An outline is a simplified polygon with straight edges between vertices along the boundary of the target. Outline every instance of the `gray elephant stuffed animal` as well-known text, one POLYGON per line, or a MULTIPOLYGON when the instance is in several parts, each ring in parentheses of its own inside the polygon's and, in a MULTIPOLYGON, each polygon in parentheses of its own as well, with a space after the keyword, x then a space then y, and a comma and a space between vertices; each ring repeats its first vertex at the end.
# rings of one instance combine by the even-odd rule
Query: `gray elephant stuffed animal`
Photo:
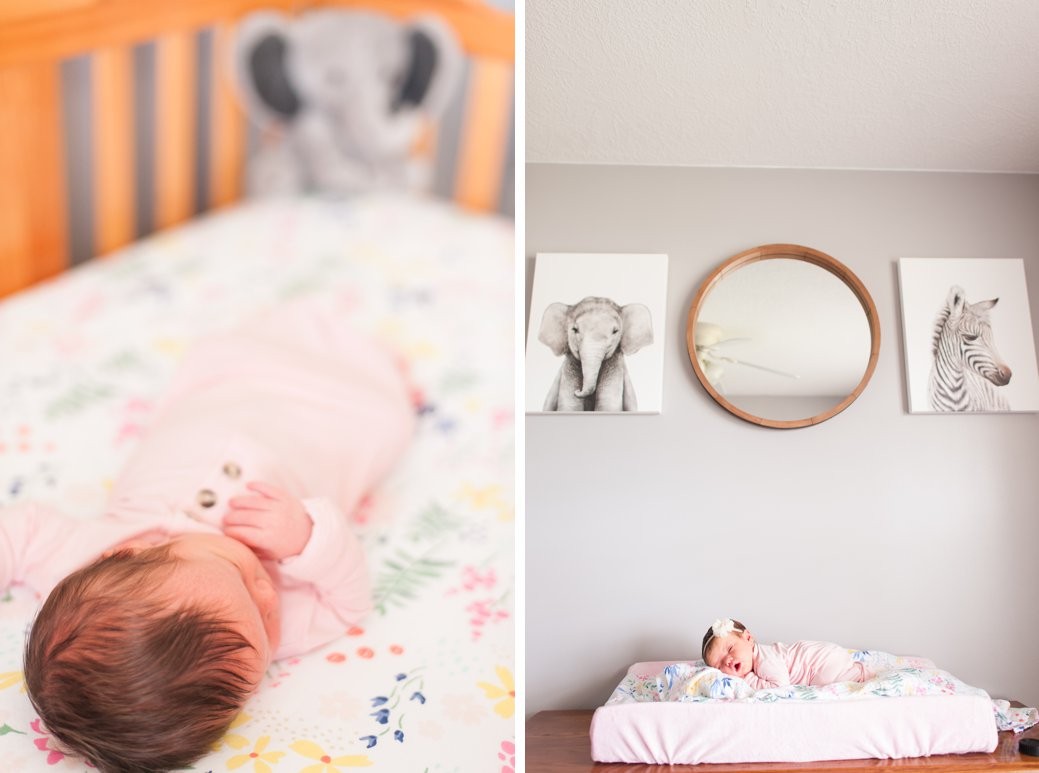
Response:
POLYGON ((575 305, 553 303, 545 310, 537 338, 564 360, 544 403, 544 411, 637 411, 637 400, 624 359, 653 342, 651 313, 645 305, 636 303, 620 306, 610 299, 598 297, 587 297, 575 305))
POLYGON ((460 81, 463 66, 461 48, 450 28, 435 17, 423 16, 402 23, 382 14, 335 9, 308 10, 294 19, 275 12, 260 12, 247 17, 238 28, 235 47, 235 76, 250 119, 266 130, 265 145, 247 164, 247 188, 250 194, 278 194, 314 191, 344 194, 387 188, 422 190, 430 188, 432 173, 430 161, 412 157, 413 146, 430 121, 440 115, 460 81))

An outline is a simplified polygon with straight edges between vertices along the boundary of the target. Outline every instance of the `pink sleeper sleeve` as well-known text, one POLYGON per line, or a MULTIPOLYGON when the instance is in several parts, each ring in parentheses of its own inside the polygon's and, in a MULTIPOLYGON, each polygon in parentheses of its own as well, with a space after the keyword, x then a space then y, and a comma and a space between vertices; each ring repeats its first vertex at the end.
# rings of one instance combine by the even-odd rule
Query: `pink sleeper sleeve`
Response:
POLYGON ((53 507, 35 502, 27 502, 0 509, 0 588, 7 588, 13 585, 26 585, 44 597, 66 575, 94 559, 106 548, 131 532, 142 530, 130 521, 120 521, 108 518, 84 519, 73 518, 53 507))
POLYGON ((311 538, 301 554, 272 565, 281 579, 282 639, 274 658, 279 659, 308 651, 340 636, 370 613, 372 606, 371 588, 367 563, 361 543, 350 528, 344 514, 328 499, 305 499, 304 505, 313 522, 311 538))
POLYGON ((782 648, 780 644, 764 645, 756 644, 754 650, 754 671, 746 675, 745 680, 753 689, 767 689, 791 684, 791 679, 782 648))
POLYGON ((803 683, 814 685, 825 685, 845 681, 860 682, 866 681, 869 676, 862 663, 854 661, 850 650, 839 645, 826 642, 799 642, 792 646, 795 662, 804 674, 803 683))
POLYGON ((71 527, 76 523, 55 509, 29 502, 0 510, 0 587, 5 589, 15 584, 27 584, 39 589, 40 584, 38 577, 42 572, 49 556, 52 560, 59 554, 71 527))
POLYGON ((23 584, 31 588, 41 596, 46 596, 65 576, 96 559, 107 549, 127 539, 156 528, 157 518, 148 514, 126 514, 121 517, 107 514, 94 518, 74 518, 53 507, 31 501, 0 509, 0 588, 23 584))

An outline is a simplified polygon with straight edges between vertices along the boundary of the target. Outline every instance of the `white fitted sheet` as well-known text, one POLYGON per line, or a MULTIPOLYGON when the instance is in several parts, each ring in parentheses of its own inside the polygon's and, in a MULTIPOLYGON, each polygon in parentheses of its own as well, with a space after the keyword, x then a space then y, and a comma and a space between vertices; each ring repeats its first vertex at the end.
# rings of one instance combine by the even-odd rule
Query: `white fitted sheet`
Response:
MULTIPOLYGON (((107 490, 136 443, 182 354, 192 343, 280 305, 306 296, 336 309, 351 326, 386 341, 404 358, 421 406, 414 444, 393 473, 351 517, 372 567, 376 612, 325 648, 272 664, 258 692, 218 746, 195 765, 195 771, 300 771, 326 757, 387 771, 498 771, 514 754, 513 371, 514 230, 505 219, 475 214, 426 198, 381 194, 344 200, 308 198, 246 202, 149 238, 103 260, 95 260, 0 303, 0 519, 6 505, 29 500, 48 502, 72 516, 92 518, 102 510, 107 490)), ((0 771, 79 773, 90 769, 56 749, 22 691, 21 654, 26 627, 39 600, 24 586, 0 597, 0 771)))
POLYGON ((592 759, 603 762, 682 764, 747 762, 796 762, 866 758, 895 758, 970 752, 992 752, 998 743, 991 702, 981 696, 901 696, 853 701, 766 703, 723 701, 699 703, 635 703, 601 706, 594 714, 591 727, 592 759))

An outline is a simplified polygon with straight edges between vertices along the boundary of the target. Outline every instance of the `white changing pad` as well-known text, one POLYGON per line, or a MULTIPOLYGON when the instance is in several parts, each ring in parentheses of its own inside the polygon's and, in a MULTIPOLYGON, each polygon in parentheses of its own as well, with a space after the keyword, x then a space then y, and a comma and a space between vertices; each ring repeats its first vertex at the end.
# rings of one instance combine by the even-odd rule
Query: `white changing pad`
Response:
POLYGON ((894 758, 973 752, 991 752, 998 744, 993 702, 983 691, 965 685, 923 659, 900 659, 880 653, 867 653, 895 668, 862 685, 847 683, 820 688, 792 687, 758 691, 751 696, 739 689, 746 684, 696 662, 633 664, 607 704, 596 710, 591 725, 592 758, 597 761, 675 764, 749 762, 795 762, 867 758, 894 758), (710 698, 712 692, 727 696, 710 698))
POLYGON ((733 702, 620 704, 600 707, 593 716, 591 728, 592 759, 603 762, 635 762, 669 764, 752 762, 796 762, 866 758, 893 758, 969 752, 990 752, 996 747, 997 736, 989 702, 976 696, 922 696, 899 698, 878 698, 868 701, 770 704, 733 702))

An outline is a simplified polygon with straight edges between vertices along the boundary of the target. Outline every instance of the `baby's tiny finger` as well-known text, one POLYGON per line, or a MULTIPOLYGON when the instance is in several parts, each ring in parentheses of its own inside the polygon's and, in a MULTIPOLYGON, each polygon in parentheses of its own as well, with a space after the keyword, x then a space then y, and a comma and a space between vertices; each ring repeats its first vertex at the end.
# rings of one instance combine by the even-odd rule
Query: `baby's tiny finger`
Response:
POLYGON ((222 524, 226 526, 248 526, 258 528, 262 525, 262 514, 255 510, 241 509, 236 509, 232 508, 227 511, 222 520, 222 524))
POLYGON ((279 488, 262 481, 252 481, 247 484, 247 488, 260 494, 270 499, 284 499, 288 498, 288 494, 279 488))
POLYGON ((270 500, 260 496, 234 496, 229 501, 229 506, 233 508, 259 510, 265 510, 269 508, 270 504, 270 500))

